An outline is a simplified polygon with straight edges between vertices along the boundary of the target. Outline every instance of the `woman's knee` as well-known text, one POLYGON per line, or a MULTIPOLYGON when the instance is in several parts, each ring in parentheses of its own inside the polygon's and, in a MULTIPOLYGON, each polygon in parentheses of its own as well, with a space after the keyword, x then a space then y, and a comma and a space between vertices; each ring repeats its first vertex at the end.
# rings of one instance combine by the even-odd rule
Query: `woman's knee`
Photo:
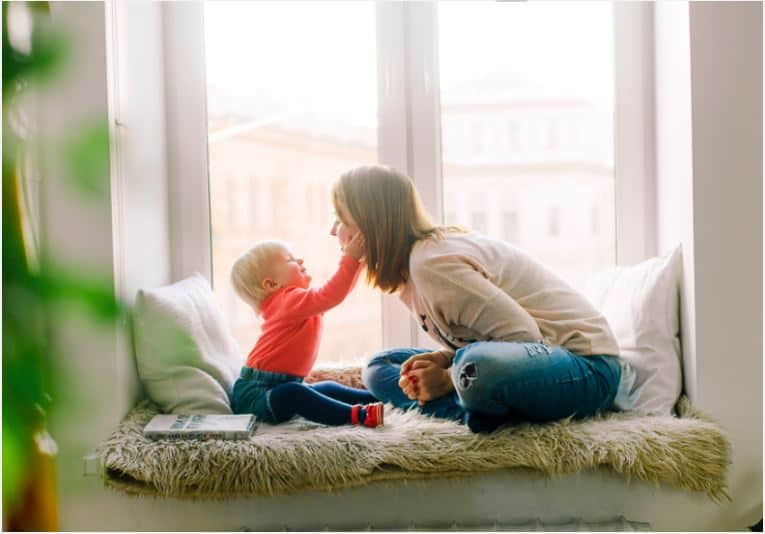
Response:
POLYGON ((395 348, 381 351, 371 357, 366 367, 375 366, 400 365, 413 355, 429 351, 426 349, 421 349, 408 347, 406 348, 395 348))
POLYGON ((361 379, 364 386, 375 397, 380 398, 385 380, 391 373, 392 364, 385 361, 382 357, 375 356, 368 362, 366 366, 362 368, 361 375, 361 379))
POLYGON ((368 361, 366 365, 363 369, 364 370, 381 366, 391 365, 387 357, 387 351, 383 352, 380 352, 371 357, 368 361))
POLYGON ((484 366, 488 365, 495 366, 500 365, 504 367, 521 364, 529 358, 529 351, 528 346, 533 344, 521 342, 505 342, 487 341, 485 342, 478 342, 467 345, 457 350, 453 361, 453 365, 466 365, 472 363, 484 362, 484 366))
POLYGON ((467 358, 462 358, 458 362, 455 355, 455 361, 450 370, 451 378, 456 391, 462 405, 466 410, 473 411, 485 411, 484 407, 489 390, 489 385, 484 378, 483 366, 479 355, 475 357, 467 358))
POLYGON ((478 342, 459 349, 456 353, 450 372, 453 384, 462 404, 467 410, 488 413, 503 413, 505 408, 495 402, 493 392, 498 385, 511 379, 515 368, 523 364, 524 360, 528 359, 528 353, 523 343, 501 342, 478 342))
POLYGON ((373 356, 362 370, 362 382, 366 388, 374 395, 379 398, 380 388, 385 386, 389 386, 392 378, 395 377, 397 384, 400 366, 409 358, 414 355, 423 352, 427 351, 423 349, 409 348, 396 348, 382 351, 373 356))

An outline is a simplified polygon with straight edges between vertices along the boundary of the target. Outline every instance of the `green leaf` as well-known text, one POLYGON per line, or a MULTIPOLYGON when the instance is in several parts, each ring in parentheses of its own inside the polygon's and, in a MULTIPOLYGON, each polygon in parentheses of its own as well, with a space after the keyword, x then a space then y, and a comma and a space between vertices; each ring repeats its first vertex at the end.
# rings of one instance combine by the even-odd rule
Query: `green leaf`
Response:
POLYGON ((74 185, 83 192, 101 197, 106 196, 109 190, 109 145, 110 141, 108 124, 105 120, 97 123, 87 126, 65 143, 65 158, 68 166, 69 174, 73 180, 74 185))
POLYGON ((3 2, 2 7, 3 18, 2 31, 2 43, 3 103, 13 97, 26 82, 44 84, 56 76, 66 67, 71 48, 65 36, 51 27, 50 20, 46 9, 41 9, 41 4, 48 4, 44 2, 27 3, 33 17, 32 46, 29 54, 25 54, 12 46, 9 39, 8 30, 8 2, 3 2))
POLYGON ((33 444, 32 440, 28 439, 32 434, 29 429, 23 428, 23 424, 19 425, 17 421, 9 420, 4 412, 2 427, 3 434, 2 439, 2 460, 3 464, 2 473, 3 509, 5 513, 17 502, 23 489, 23 484, 28 467, 29 459, 29 452, 33 444))

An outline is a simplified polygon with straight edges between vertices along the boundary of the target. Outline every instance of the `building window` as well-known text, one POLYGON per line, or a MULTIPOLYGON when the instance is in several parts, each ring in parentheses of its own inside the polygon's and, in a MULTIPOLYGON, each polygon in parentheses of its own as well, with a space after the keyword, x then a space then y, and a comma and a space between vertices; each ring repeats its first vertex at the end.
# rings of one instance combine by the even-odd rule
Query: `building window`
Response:
POLYGON ((251 196, 250 201, 250 218, 249 227, 256 227, 259 223, 259 218, 261 189, 260 180, 257 176, 251 176, 250 183, 250 192, 251 196))
POLYGON ((235 212, 236 202, 236 182, 234 178, 229 176, 224 177, 226 199, 229 209, 225 210, 226 216, 226 224, 229 229, 234 229, 236 225, 236 216, 235 212))
POLYGON ((548 122, 547 129, 547 134, 546 149, 549 151, 555 151, 561 148, 560 136, 561 138, 560 126, 560 122, 557 120, 552 120, 548 122))
POLYGON ((487 233, 487 215, 485 211, 472 211, 471 214, 471 227, 474 231, 485 234, 487 233))
POLYGON ((471 129, 471 133, 472 155, 475 157, 479 157, 483 155, 484 147, 484 133, 483 129, 480 124, 474 124, 471 129))
POLYGON ((508 139, 507 147, 509 151, 519 151, 521 148, 520 125, 519 121, 515 120, 510 120, 507 124, 507 141, 508 139))
POLYGON ((270 231, 273 225, 274 217, 274 207, 272 182, 267 178, 263 178, 260 182, 258 204, 259 208, 259 222, 261 226, 259 228, 263 231, 270 231))
POLYGON ((548 235, 553 238, 558 238, 560 235, 560 206, 553 206, 549 208, 548 231, 548 235))
POLYGON ((507 211, 503 212, 503 218, 502 235, 504 240, 514 244, 518 244, 520 235, 518 221, 518 212, 514 210, 512 211, 507 211))

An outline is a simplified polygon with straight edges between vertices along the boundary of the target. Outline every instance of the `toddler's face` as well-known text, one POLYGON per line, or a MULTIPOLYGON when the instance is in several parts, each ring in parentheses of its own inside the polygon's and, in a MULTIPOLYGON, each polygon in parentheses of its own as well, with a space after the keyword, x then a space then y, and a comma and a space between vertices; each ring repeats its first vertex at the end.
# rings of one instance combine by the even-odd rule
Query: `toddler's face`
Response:
POLYGON ((271 267, 272 274, 272 278, 278 285, 278 287, 295 286, 303 288, 307 288, 310 284, 311 278, 303 264, 303 259, 297 257, 288 249, 282 249, 274 254, 271 267))

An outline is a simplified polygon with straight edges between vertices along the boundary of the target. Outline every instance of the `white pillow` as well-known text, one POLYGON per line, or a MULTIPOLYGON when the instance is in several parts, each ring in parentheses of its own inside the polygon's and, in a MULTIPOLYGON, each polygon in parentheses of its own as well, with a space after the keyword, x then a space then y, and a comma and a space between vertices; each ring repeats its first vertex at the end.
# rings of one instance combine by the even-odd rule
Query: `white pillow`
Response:
POLYGON ((594 274, 588 281, 585 294, 605 316, 618 342, 622 358, 630 363, 636 370, 635 399, 631 410, 648 415, 670 415, 681 393, 682 388, 681 351, 679 336, 679 286, 682 269, 681 249, 679 244, 673 251, 663 256, 650 259, 630 267, 618 267, 594 274))
POLYGON ((177 283, 156 289, 138 290, 133 317, 134 342, 138 373, 149 397, 166 413, 231 414, 229 396, 243 359, 235 339, 230 335, 207 280, 198 273, 177 283))

